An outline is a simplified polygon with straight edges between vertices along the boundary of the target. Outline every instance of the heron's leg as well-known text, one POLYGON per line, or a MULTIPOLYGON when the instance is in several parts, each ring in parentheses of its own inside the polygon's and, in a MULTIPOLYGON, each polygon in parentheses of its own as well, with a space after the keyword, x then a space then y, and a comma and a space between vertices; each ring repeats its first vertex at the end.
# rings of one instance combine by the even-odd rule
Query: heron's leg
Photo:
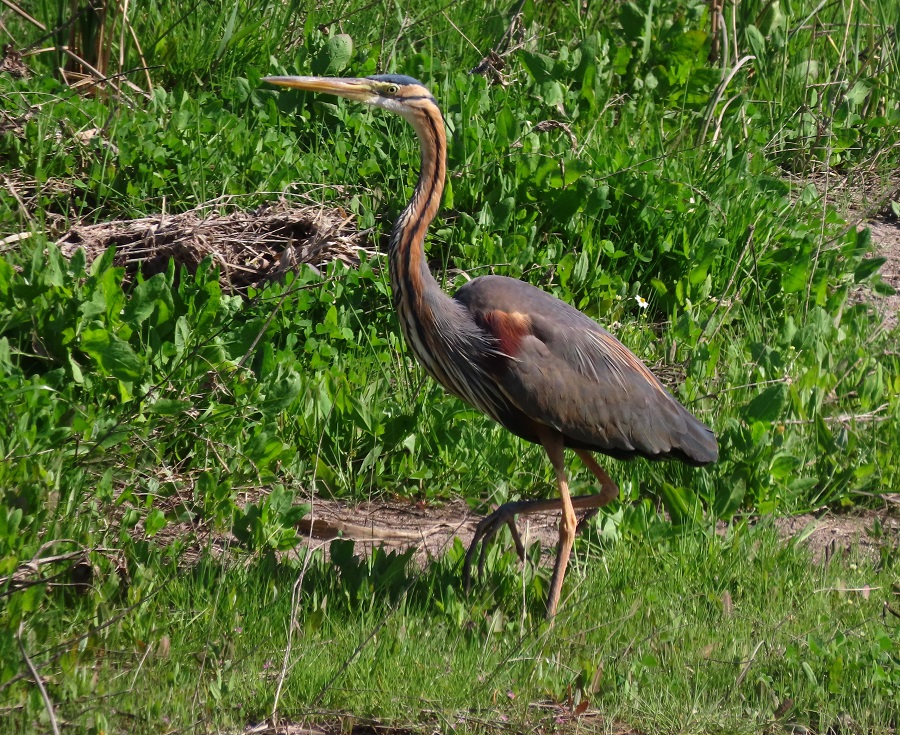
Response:
POLYGON ((580 532, 587 522, 596 515, 599 509, 618 497, 619 488, 593 457, 588 450, 574 450, 595 477, 601 486, 600 492, 587 498, 595 502, 590 505, 580 506, 589 508, 578 524, 576 532, 580 532))
MULTIPOLYGON (((562 501, 557 499, 514 501, 505 503, 480 521, 476 528, 465 558, 463 572, 463 579, 466 592, 471 588, 471 564, 480 542, 482 551, 479 556, 478 575, 482 575, 486 557, 487 546, 504 525, 509 526, 520 560, 525 561, 525 546, 515 524, 515 518, 520 515, 526 515, 535 513, 559 511, 562 507, 562 501)), ((584 522, 594 515, 595 509, 609 502, 597 494, 571 497, 574 510, 588 509, 588 513, 578 525, 576 532, 581 530, 584 522)))
POLYGON ((556 560, 551 580, 547 606, 546 616, 548 620, 555 617, 567 565, 573 544, 576 530, 576 517, 571 497, 569 493, 568 484, 564 463, 564 446, 562 436, 555 434, 541 437, 543 445, 554 468, 562 504, 562 517, 560 521, 559 541, 556 560))
MULTIPOLYGON (((519 515, 562 510, 563 504, 562 499, 523 500, 505 503, 479 522, 464 560, 463 573, 464 588, 468 592, 471 586, 471 570, 472 562, 480 544, 482 549, 479 556, 478 573, 481 577, 486 559, 487 546, 505 524, 510 528, 520 559, 525 560, 525 548, 515 524, 515 518, 519 515)), ((588 511, 576 527, 576 533, 580 531, 588 520, 596 514, 597 509, 609 503, 618 496, 618 488, 589 452, 584 450, 575 450, 579 456, 598 481, 601 487, 600 493, 570 498, 574 510, 584 510, 588 511)))

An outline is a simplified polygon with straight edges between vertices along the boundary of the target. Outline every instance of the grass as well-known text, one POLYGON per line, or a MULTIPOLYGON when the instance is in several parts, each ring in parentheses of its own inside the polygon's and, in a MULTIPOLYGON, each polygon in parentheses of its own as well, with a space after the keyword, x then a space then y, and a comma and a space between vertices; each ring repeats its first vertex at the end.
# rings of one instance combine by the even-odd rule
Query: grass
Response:
MULTIPOLYGON (((900 663, 896 655, 897 620, 884 610, 893 603, 898 550, 886 543, 881 561, 852 554, 817 563, 800 544, 785 545, 769 524, 735 527, 724 536, 670 533, 661 543, 633 535, 627 543, 579 545, 577 580, 553 629, 540 621, 540 605, 525 590, 547 579, 520 574, 510 555, 492 559, 490 582, 466 603, 459 587, 460 547, 421 571, 408 566, 406 557, 377 555, 371 565, 351 559, 348 548, 333 550, 334 563, 294 558, 277 563, 267 554, 248 559, 206 556, 188 571, 177 567, 109 569, 94 584, 110 591, 106 602, 64 591, 48 595, 44 606, 57 612, 49 629, 27 632, 24 644, 54 686, 59 720, 107 731, 159 732, 195 728, 231 731, 278 713, 291 719, 330 720, 337 714, 407 726, 471 731, 577 724, 573 711, 584 701, 582 726, 599 730, 625 725, 647 731, 750 732, 804 722, 821 733, 848 719, 864 732, 882 732, 896 726, 900 663), (136 606, 127 624, 103 625, 117 600, 136 606), (296 597, 298 579, 307 593, 296 597)), ((7 712, 17 732, 44 717, 43 703, 33 693, 7 712)))
MULTIPOLYGON (((689 0, 616 4, 524 3, 517 9, 469 1, 405 11, 362 3, 318 8, 249 0, 178 13, 154 3, 131 17, 81 17, 77 53, 87 57, 98 34, 112 44, 99 68, 124 75, 146 91, 79 93, 54 75, 67 62, 60 50, 25 57, 33 77, 0 76, 0 414, 0 644, 0 704, 23 732, 47 730, 47 707, 19 648, 18 631, 58 713, 71 731, 238 729, 271 713, 287 640, 293 585, 302 577, 298 619, 277 711, 290 720, 334 710, 414 728, 467 729, 543 726, 613 728, 618 721, 641 731, 755 731, 799 724, 823 733, 846 717, 868 732, 896 730, 897 656, 895 539, 884 538, 879 560, 837 559, 824 568, 743 519, 796 511, 870 509, 897 486, 900 377, 896 340, 865 293, 888 293, 868 232, 848 225, 839 195, 854 191, 853 206, 877 210, 891 198, 899 159, 897 4, 747 2, 727 7, 720 62, 710 62, 708 4, 689 0), (223 292, 213 266, 127 278, 110 253, 90 264, 79 254, 66 259, 53 244, 72 224, 187 210, 222 195, 252 208, 283 191, 344 208, 378 241, 414 186, 419 149, 404 121, 260 85, 265 74, 311 73, 408 73, 425 80, 443 106, 449 133, 449 190, 426 247, 448 291, 469 276, 494 271, 539 284, 604 323, 644 360, 672 376, 673 391, 720 437, 721 461, 702 472, 671 464, 609 463, 623 494, 582 546, 561 618, 551 631, 539 623, 546 579, 514 565, 505 544, 491 552, 491 582, 470 600, 459 593, 457 548, 419 574, 398 557, 359 563, 342 545, 298 568, 295 525, 312 493, 355 500, 396 496, 431 504, 462 495, 473 505, 552 491, 547 459, 428 382, 402 346, 380 258, 317 275, 308 269, 242 298, 223 292), (501 85, 469 72, 510 28, 501 85), (602 719, 570 719, 581 700, 602 719), (233 539, 224 556, 203 532, 233 539), (734 526, 723 540, 709 530, 717 519, 734 526), (660 497, 671 522, 660 520, 651 497, 660 497)), ((54 45, 17 14, 4 27, 37 48, 54 45)), ((49 2, 32 13, 52 28, 57 9, 49 2)), ((573 488, 587 492, 591 477, 573 464, 573 488)))

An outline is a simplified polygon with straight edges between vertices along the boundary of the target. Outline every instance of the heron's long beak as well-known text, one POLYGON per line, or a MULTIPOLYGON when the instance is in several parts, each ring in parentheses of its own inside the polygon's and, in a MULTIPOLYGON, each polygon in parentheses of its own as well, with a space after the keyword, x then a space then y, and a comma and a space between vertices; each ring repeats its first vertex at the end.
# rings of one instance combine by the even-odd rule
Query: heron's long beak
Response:
POLYGON ((377 95, 373 89, 370 80, 359 78, 341 78, 294 76, 270 76, 262 78, 264 82, 285 87, 320 93, 326 93, 365 103, 371 102, 377 95))

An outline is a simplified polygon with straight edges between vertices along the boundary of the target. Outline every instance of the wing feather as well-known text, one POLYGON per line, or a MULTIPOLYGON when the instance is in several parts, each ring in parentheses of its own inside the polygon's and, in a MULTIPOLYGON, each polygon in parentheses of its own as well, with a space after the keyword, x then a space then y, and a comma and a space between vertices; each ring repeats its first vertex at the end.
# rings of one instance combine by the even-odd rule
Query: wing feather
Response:
POLYGON ((527 328, 517 335, 515 349, 494 376, 502 393, 520 414, 561 431, 570 446, 596 450, 620 457, 639 455, 654 459, 677 458, 692 464, 704 464, 717 459, 717 445, 712 432, 681 405, 638 358, 597 323, 569 305, 536 288, 517 280, 491 276, 476 279, 460 289, 456 298, 466 305, 478 323, 489 325, 500 323, 497 313, 527 317, 527 328))

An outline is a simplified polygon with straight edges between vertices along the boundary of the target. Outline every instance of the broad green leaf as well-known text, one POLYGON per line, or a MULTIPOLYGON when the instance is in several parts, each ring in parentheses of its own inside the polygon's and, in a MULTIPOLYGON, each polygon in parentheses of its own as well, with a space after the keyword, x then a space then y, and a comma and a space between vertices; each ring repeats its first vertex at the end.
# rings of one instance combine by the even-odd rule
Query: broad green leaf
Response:
POLYGON ((782 277, 782 288, 788 293, 795 293, 803 290, 807 283, 809 268, 809 261, 794 264, 788 267, 782 277))
POLYGON ((9 292, 9 290, 15 276, 14 270, 4 258, 0 258, 0 295, 5 297, 9 292))
POLYGON ((516 211, 516 201, 514 197, 505 197, 498 202, 493 206, 491 211, 493 220, 493 225, 495 229, 502 231, 506 230, 516 211))
POLYGON ((765 38, 756 26, 751 24, 746 27, 744 32, 753 54, 757 58, 756 68, 762 68, 762 63, 766 56, 765 52, 766 48, 766 43, 765 38))
POLYGON ((292 368, 280 366, 264 384, 265 399, 260 407, 266 415, 273 416, 288 408, 300 394, 304 383, 292 368))
POLYGON ((856 82, 852 88, 845 95, 848 102, 855 107, 861 104, 867 98, 871 91, 868 85, 861 80, 856 82))
POLYGON ((174 309, 171 290, 166 281, 164 274, 159 273, 136 286, 124 310, 123 319, 126 323, 136 327, 150 317, 156 308, 160 310, 155 324, 161 324, 169 319, 174 309))
POLYGON ((543 54, 523 50, 521 53, 522 60, 529 72, 536 82, 541 83, 553 81, 553 76, 554 60, 543 54))
POLYGON ((865 259, 854 269, 854 282, 859 283, 865 280, 880 270, 881 267, 887 262, 887 258, 883 257, 875 257, 873 258, 865 259))
POLYGON ((743 417, 747 423, 760 422, 773 422, 781 416, 788 399, 789 387, 786 383, 778 383, 767 388, 750 402, 743 411, 743 417))
POLYGON ((73 380, 77 384, 81 386, 84 382, 83 374, 80 367, 70 351, 68 354, 68 360, 73 380))
POLYGON ((147 535, 152 537, 167 525, 167 521, 165 515, 161 510, 154 508, 148 513, 144 524, 147 535))
POLYGON ((495 120, 496 138, 497 149, 504 150, 514 141, 516 132, 516 124, 512 112, 508 106, 504 106, 499 112, 495 120))
POLYGON ((730 519, 739 508, 740 508, 746 494, 747 484, 745 479, 737 474, 735 474, 719 485, 715 497, 713 504, 713 511, 718 519, 730 519))
POLYGON ((619 21, 621 25, 624 36, 628 41, 637 41, 642 39, 645 29, 645 14, 637 4, 633 2, 626 2, 621 5, 619 11, 619 21))
POLYGON ((312 63, 313 73, 317 75, 337 75, 349 66, 353 52, 353 41, 351 35, 340 33, 329 37, 325 44, 316 55, 312 63))
POLYGON ((788 73, 791 78, 798 83, 807 84, 814 82, 818 79, 820 66, 818 61, 814 59, 808 59, 795 64, 788 73))
POLYGON ((194 404, 190 401, 165 398, 160 398, 145 408, 148 412, 160 415, 179 415, 191 409, 194 404))
POLYGON ((141 360, 128 344, 117 336, 103 329, 88 329, 81 334, 80 348, 96 361, 105 374, 126 381, 134 381, 140 378, 141 370, 141 360))
POLYGON ((770 474, 777 479, 784 480, 796 473, 802 465, 802 460, 795 456, 782 452, 774 456, 770 466, 770 474))
POLYGON ((673 486, 667 483, 661 483, 660 494, 674 524, 679 525, 694 523, 700 520, 702 516, 700 504, 695 494, 688 488, 673 486))

